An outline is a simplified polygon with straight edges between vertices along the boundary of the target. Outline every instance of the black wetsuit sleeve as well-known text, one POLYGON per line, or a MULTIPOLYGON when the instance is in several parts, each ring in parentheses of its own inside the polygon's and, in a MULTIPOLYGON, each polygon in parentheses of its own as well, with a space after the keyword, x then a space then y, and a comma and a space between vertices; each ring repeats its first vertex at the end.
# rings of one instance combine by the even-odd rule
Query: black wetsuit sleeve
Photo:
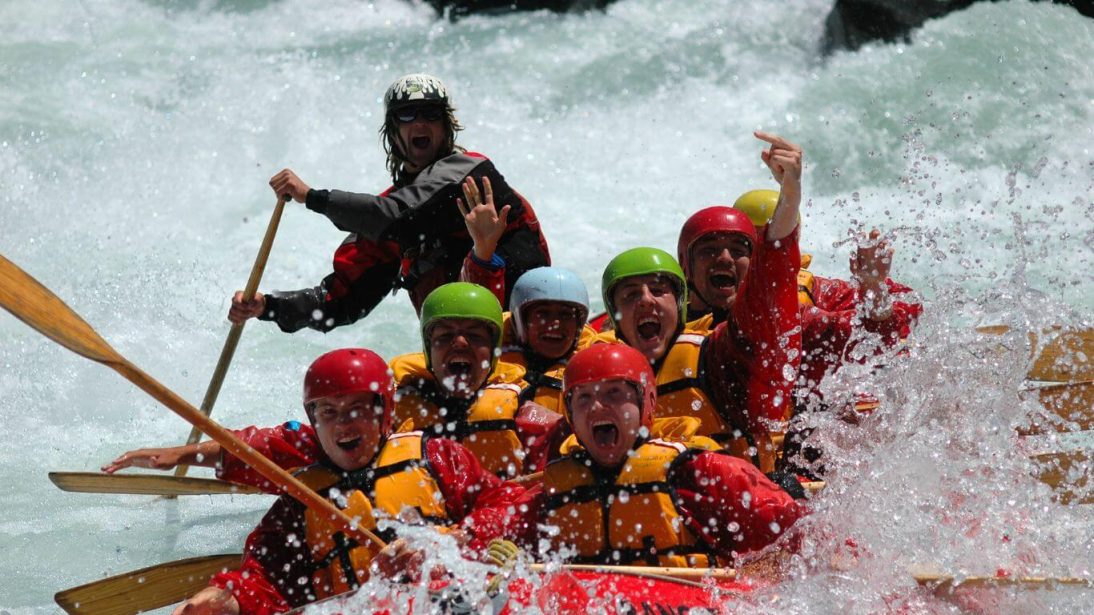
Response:
POLYGON ((291 333, 306 327, 325 333, 337 327, 353 323, 369 314, 394 287, 399 273, 399 262, 376 264, 349 284, 347 293, 336 297, 328 292, 338 273, 329 274, 319 286, 293 291, 275 291, 266 295, 266 310, 258 319, 276 322, 282 331, 291 333))
POLYGON ((401 229, 415 227, 414 218, 431 219, 439 207, 451 205, 460 188, 460 182, 480 165, 491 163, 485 158, 456 153, 442 159, 425 169, 410 183, 382 195, 355 193, 338 190, 316 190, 309 192, 306 204, 308 208, 326 216, 340 229, 372 241, 397 238, 401 229))

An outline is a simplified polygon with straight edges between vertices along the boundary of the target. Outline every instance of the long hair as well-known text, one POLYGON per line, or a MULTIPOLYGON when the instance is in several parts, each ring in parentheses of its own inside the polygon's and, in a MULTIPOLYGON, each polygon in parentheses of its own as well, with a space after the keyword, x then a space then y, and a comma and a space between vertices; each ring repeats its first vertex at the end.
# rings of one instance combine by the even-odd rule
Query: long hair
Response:
MULTIPOLYGON (((379 131, 381 143, 386 154, 386 165, 393 182, 397 182, 407 160, 403 153, 406 148, 406 144, 401 142, 398 129, 398 122, 390 111, 385 114, 385 120, 379 131)), ((445 110, 444 125, 445 141, 440 151, 440 158, 464 149, 455 145, 456 133, 464 129, 455 116, 455 109, 447 104, 445 110)))

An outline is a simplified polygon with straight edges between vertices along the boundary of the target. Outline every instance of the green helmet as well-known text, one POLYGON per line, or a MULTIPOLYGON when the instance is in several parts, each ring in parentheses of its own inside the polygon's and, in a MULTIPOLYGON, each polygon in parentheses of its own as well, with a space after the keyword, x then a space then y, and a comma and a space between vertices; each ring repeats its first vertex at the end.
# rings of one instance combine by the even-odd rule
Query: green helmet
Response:
POLYGON ((424 301, 421 308, 420 323, 423 346, 427 367, 431 369, 430 344, 430 329, 439 321, 445 319, 471 319, 484 321, 491 325, 494 333, 493 340, 494 349, 491 367, 496 364, 502 329, 502 308, 496 297, 487 289, 479 285, 465 282, 456 282, 443 285, 433 290, 424 301))
POLYGON ((677 288, 678 328, 682 328, 685 323, 687 299, 687 285, 684 273, 677 261, 668 253, 660 249, 649 247, 641 247, 628 250, 618 255, 609 262, 602 275, 602 295, 605 306, 614 328, 618 331, 619 327, 616 318, 616 311, 612 296, 615 286, 625 278, 651 274, 660 274, 670 279, 677 288))
POLYGON ((734 202, 733 207, 745 213, 758 229, 764 227, 772 217, 776 208, 780 193, 774 190, 764 189, 750 190, 742 195, 734 202))

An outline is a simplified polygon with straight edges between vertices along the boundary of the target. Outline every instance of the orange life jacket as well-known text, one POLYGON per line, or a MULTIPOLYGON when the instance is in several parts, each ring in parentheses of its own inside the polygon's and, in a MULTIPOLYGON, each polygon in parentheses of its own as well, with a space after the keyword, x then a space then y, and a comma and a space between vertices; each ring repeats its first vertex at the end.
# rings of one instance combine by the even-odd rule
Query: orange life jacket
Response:
POLYGON ((483 386, 472 399, 462 399, 450 396, 443 392, 432 373, 426 368, 424 355, 419 352, 398 357, 391 362, 397 388, 395 396, 394 423, 400 430, 409 429, 423 430, 433 435, 456 440, 472 452, 487 471, 503 476, 517 476, 522 472, 525 453, 516 430, 515 418, 519 409, 523 370, 518 367, 499 361, 483 386))
POLYGON ((808 307, 815 305, 813 294, 814 286, 815 282, 813 273, 808 270, 812 256, 807 254, 801 254, 801 265, 797 275, 798 293, 799 304, 808 307))
POLYGON ((594 470, 595 464, 573 436, 561 447, 565 456, 550 462, 544 473, 546 495, 546 524, 557 527, 559 532, 550 538, 555 546, 565 545, 576 550, 575 563, 631 564, 636 563, 659 566, 706 567, 714 563, 713 546, 703 540, 701 530, 679 512, 676 505, 677 497, 668 477, 678 464, 703 451, 717 449, 717 443, 705 438, 687 438, 683 442, 661 439, 651 439, 640 445, 615 476, 594 470))
POLYGON ((657 393, 657 403, 656 418, 684 416, 697 418, 700 422, 699 434, 710 438, 722 444, 727 452, 752 463, 765 473, 775 471, 775 449, 768 434, 761 436, 764 441, 756 442, 756 437, 750 434, 746 426, 734 424, 733 417, 726 418, 717 409, 704 389, 702 352, 707 333, 698 333, 686 329, 677 338, 662 361, 656 373, 657 393))
MULTIPOLYGON (((338 496, 330 499, 351 518, 358 519, 361 527, 375 532, 378 518, 395 518, 407 507, 415 509, 423 520, 436 525, 446 525, 450 523, 438 483, 425 462, 425 438, 421 432, 396 433, 388 438, 372 467, 342 476, 327 467, 316 465, 303 469, 297 476, 315 490, 339 488, 338 496)), ((305 535, 312 557, 313 568, 312 585, 318 600, 355 589, 368 579, 369 564, 380 548, 372 543, 361 545, 348 538, 324 515, 319 514, 308 508, 305 513, 305 535)))

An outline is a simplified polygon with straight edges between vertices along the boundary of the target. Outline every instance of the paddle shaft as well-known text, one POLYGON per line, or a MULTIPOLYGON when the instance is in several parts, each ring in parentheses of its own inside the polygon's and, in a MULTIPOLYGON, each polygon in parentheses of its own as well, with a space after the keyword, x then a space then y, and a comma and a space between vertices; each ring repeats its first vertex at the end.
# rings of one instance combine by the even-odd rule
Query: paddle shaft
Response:
MULTIPOLYGON (((245 322, 232 325, 224 344, 211 379, 200 407, 201 412, 209 417, 214 406, 241 336, 245 322)), ((256 292, 264 271, 287 199, 283 195, 278 200, 269 222, 261 245, 252 268, 243 296, 245 301, 251 300, 256 292)), ((200 439, 202 432, 194 426, 187 439, 186 445, 196 444, 200 439)), ((183 476, 188 472, 189 465, 179 465, 175 471, 175 476, 183 476)))
POLYGON ((387 546, 379 537, 356 523, 329 501, 323 498, 290 474, 240 440, 234 435, 151 377, 123 358, 118 363, 108 363, 116 371, 216 441, 226 450, 245 462, 267 479, 281 487, 284 491, 307 506, 331 519, 350 535, 362 543, 370 541, 381 547, 387 546))

